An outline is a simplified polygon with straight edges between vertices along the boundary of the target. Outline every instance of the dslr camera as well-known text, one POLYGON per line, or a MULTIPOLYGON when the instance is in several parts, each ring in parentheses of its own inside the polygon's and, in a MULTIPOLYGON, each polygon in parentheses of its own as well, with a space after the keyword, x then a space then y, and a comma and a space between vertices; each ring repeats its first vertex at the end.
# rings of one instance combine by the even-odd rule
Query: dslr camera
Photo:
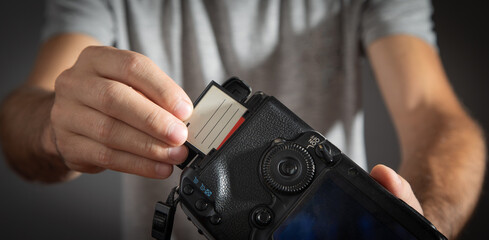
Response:
POLYGON ((209 239, 258 240, 277 239, 446 239, 428 220, 402 201, 391 194, 324 137, 313 129, 275 98, 260 92, 251 95, 251 88, 237 78, 232 78, 221 86, 212 81, 195 103, 194 113, 186 123, 189 129, 188 146, 190 150, 188 159, 178 167, 183 169, 179 184, 170 194, 167 201, 157 203, 153 220, 152 236, 158 239, 170 239, 175 209, 179 203, 185 213, 202 234, 209 239))

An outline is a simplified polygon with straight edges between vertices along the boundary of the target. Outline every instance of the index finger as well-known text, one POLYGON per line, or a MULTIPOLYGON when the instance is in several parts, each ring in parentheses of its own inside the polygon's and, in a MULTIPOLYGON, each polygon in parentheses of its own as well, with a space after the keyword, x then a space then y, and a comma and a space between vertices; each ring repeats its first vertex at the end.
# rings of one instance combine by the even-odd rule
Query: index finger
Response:
POLYGON ((87 64, 100 76, 121 82, 138 90, 151 100, 178 118, 184 120, 190 117, 193 106, 191 101, 181 87, 177 84, 152 61, 144 55, 135 52, 124 50, 120 50, 112 47, 100 46, 87 47, 80 56, 86 57, 91 60, 87 64))

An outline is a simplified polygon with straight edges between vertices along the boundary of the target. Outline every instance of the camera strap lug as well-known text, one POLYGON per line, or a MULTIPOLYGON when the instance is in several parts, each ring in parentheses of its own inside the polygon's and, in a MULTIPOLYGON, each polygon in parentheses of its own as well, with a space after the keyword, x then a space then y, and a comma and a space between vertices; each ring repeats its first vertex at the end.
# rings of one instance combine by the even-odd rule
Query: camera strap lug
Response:
POLYGON ((178 191, 178 186, 173 188, 168 197, 166 202, 164 203, 160 201, 156 204, 153 218, 152 231, 152 237, 158 240, 170 240, 173 227, 174 217, 176 209, 177 204, 180 198, 175 199, 175 195, 178 191))

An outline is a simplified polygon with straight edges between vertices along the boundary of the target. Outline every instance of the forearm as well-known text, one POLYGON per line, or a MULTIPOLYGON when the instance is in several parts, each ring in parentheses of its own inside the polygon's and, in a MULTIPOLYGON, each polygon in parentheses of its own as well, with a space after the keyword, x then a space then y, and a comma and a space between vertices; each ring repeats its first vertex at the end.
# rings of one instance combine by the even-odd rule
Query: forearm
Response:
POLYGON ((31 181, 52 182, 64 181, 73 177, 78 174, 68 169, 57 153, 49 126, 50 118, 50 113, 54 98, 54 92, 31 86, 23 86, 14 92, 3 101, 0 113, 0 119, 1 139, 4 153, 9 164, 16 172, 26 179, 31 181))
POLYGON ((450 239, 458 235, 472 213, 479 197, 483 181, 485 168, 485 147, 481 130, 471 119, 464 114, 454 115, 448 115, 436 112, 430 109, 416 111, 426 111, 430 113, 413 113, 402 129, 398 129, 401 137, 402 155, 403 161, 399 172, 411 183, 413 189, 423 208, 425 216, 442 232, 450 239))
POLYGON ((416 37, 407 35, 393 35, 376 40, 368 48, 368 54, 384 98, 397 130, 401 145, 403 161, 401 165, 400 172, 411 184, 414 191, 422 206, 426 217, 450 239, 456 236, 471 215, 480 193, 485 169, 485 146, 481 131, 475 122, 466 113, 457 98, 446 76, 438 54, 432 47, 422 40, 416 37))

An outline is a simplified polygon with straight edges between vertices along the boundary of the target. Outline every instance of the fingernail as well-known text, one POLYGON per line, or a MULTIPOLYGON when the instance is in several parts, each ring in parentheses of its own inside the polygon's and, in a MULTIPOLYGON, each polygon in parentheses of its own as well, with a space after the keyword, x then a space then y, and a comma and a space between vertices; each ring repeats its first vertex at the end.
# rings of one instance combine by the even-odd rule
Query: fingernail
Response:
POLYGON ((155 165, 155 170, 156 174, 162 178, 168 178, 171 173, 171 169, 172 167, 167 164, 159 163, 155 165))
POLYGON ((180 100, 176 105, 173 112, 175 116, 182 120, 185 120, 189 118, 192 112, 193 108, 192 104, 184 100, 180 100))
POLYGON ((169 140, 173 143, 177 145, 181 145, 182 144, 186 141, 188 132, 187 127, 182 123, 184 122, 173 122, 169 127, 168 134, 169 140))
POLYGON ((187 147, 183 146, 175 147, 168 149, 169 153, 169 156, 172 161, 177 163, 181 163, 186 160, 188 154, 188 150, 187 147))

